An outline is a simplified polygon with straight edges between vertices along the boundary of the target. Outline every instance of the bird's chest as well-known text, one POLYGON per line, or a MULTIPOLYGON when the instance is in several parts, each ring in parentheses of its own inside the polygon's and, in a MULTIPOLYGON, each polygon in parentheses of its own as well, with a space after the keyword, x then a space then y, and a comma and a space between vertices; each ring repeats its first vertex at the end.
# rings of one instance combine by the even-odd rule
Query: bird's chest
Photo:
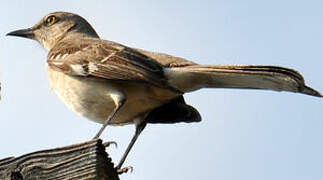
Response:
POLYGON ((52 70, 49 68, 47 68, 48 74, 49 79, 51 88, 64 103, 71 109, 82 116, 86 117, 94 121, 99 122, 104 121, 106 114, 112 111, 115 106, 113 99, 108 94, 115 89, 113 88, 98 82, 92 81, 79 77, 68 76, 63 73, 52 70))
POLYGON ((97 122, 102 123, 105 121, 116 106, 115 98, 110 94, 117 94, 125 98, 126 102, 112 121, 111 124, 126 124, 133 123, 134 120, 139 118, 151 110, 169 101, 179 95, 169 91, 136 83, 117 83, 113 81, 97 80, 81 77, 65 75, 64 73, 58 72, 51 69, 47 68, 51 88, 68 107, 80 115, 97 122))

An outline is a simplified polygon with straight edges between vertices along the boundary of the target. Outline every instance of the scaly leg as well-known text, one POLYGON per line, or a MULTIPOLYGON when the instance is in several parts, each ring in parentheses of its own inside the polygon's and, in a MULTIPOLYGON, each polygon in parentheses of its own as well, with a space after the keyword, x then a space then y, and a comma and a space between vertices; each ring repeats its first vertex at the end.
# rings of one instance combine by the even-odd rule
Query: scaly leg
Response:
POLYGON ((145 127, 147 123, 145 122, 143 122, 139 124, 136 124, 136 128, 135 133, 126 150, 121 159, 119 163, 116 167, 116 169, 123 171, 122 170, 121 168, 127 157, 131 149, 136 141, 138 137, 145 127))
POLYGON ((115 115, 120 109, 123 105, 124 105, 125 101, 124 99, 116 103, 117 104, 115 108, 104 123, 100 130, 99 131, 93 139, 95 139, 99 138, 102 133, 111 120, 113 119, 115 115))

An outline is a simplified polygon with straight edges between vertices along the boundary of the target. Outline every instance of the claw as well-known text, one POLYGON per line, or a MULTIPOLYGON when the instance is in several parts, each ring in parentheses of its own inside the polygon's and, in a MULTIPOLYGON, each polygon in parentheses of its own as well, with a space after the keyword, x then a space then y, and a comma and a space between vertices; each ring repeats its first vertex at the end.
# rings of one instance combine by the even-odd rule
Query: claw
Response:
POLYGON ((119 175, 125 173, 127 173, 130 169, 131 174, 133 171, 133 167, 132 166, 128 166, 123 168, 122 169, 117 167, 117 172, 119 175))
POLYGON ((103 146, 107 147, 106 148, 110 146, 110 145, 114 145, 117 149, 118 148, 118 144, 114 141, 110 141, 103 143, 103 146))

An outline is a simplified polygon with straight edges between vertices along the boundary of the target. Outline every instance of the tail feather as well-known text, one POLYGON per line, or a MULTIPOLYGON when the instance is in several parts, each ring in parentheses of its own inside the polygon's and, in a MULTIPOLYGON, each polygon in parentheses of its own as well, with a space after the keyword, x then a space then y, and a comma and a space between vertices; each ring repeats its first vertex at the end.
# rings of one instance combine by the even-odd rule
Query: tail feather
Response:
POLYGON ((319 97, 323 97, 320 93, 305 85, 304 79, 301 74, 294 70, 286 68, 274 66, 252 65, 214 65, 210 66, 206 65, 189 65, 191 66, 179 67, 175 67, 167 69, 166 74, 169 78, 169 83, 176 88, 184 92, 193 91, 202 88, 229 88, 252 89, 263 89, 279 91, 287 91, 301 93, 319 97))

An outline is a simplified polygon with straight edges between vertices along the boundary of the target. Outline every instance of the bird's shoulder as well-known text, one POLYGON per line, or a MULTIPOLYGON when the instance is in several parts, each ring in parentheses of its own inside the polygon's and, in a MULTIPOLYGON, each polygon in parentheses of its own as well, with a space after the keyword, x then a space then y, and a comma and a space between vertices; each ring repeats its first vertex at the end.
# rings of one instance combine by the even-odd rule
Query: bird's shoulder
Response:
POLYGON ((99 78, 114 80, 123 80, 138 81, 156 85, 156 86, 173 89, 168 85, 166 76, 165 78, 162 64, 150 57, 142 53, 137 50, 120 44, 115 42, 93 38, 84 38, 82 39, 77 39, 65 40, 57 43, 50 51, 48 55, 47 63, 51 69, 62 72, 69 75, 86 76, 93 76, 99 78))
POLYGON ((51 50, 48 55, 48 61, 64 61, 68 60, 68 62, 73 61, 77 61, 80 59, 84 59, 84 56, 86 56, 88 61, 99 62, 105 59, 105 63, 108 59, 112 60, 117 58, 117 56, 125 58, 130 61, 135 61, 143 64, 154 69, 155 68, 159 69, 162 67, 180 67, 192 65, 196 65, 196 63, 180 57, 174 56, 164 53, 155 52, 137 48, 132 48, 113 41, 99 39, 97 38, 87 38, 75 39, 76 38, 68 40, 62 41, 56 44, 51 50), (63 59, 60 57, 69 57, 68 59, 63 59))
POLYGON ((113 64, 124 65, 135 65, 142 68, 153 71, 162 71, 162 66, 159 62, 148 56, 134 49, 112 41, 97 39, 99 38, 84 38, 82 39, 68 39, 57 43, 50 51, 48 55, 48 62, 63 63, 67 64, 90 63, 94 63, 104 65, 104 64, 109 65, 113 64))

